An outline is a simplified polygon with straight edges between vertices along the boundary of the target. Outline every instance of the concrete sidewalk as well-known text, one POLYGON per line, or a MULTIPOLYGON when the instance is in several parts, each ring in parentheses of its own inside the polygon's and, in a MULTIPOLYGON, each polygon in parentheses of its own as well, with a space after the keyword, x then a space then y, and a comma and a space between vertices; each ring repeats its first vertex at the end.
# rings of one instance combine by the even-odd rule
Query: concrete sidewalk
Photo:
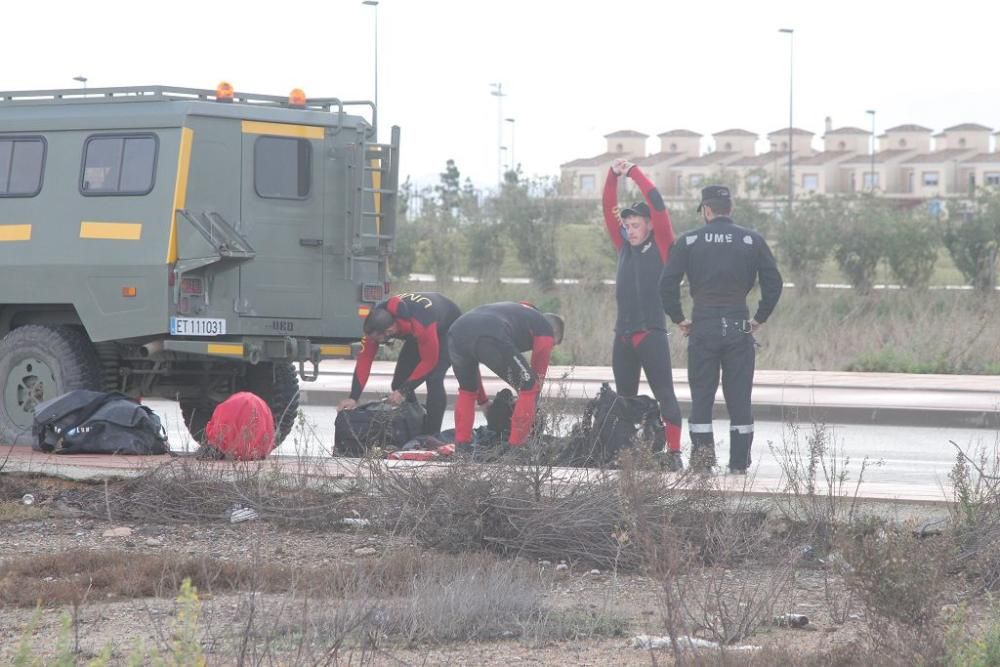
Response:
MULTIPOLYGON (((1000 377, 991 376, 938 375, 757 370, 753 395, 755 417, 760 420, 954 427, 1000 428, 1000 377)), ((550 368, 545 394, 577 406, 597 394, 603 381, 614 384, 611 368, 590 366, 550 368)), ((323 361, 319 380, 301 384, 303 402, 314 405, 335 405, 349 394, 354 362, 346 360, 323 361)), ((381 361, 374 363, 364 397, 372 399, 389 392, 395 362, 381 361)), ((690 392, 685 369, 674 369, 675 389, 685 415, 690 407, 690 392)), ((484 386, 490 395, 507 385, 483 367, 484 386)), ((459 387, 450 372, 445 383, 451 400, 459 387)), ((717 396, 717 418, 726 416, 721 388, 717 396)), ((647 384, 642 382, 639 390, 641 394, 653 395, 647 384)))
MULTIPOLYGON (((371 462, 361 459, 342 457, 328 458, 273 455, 266 460, 253 462, 211 461, 194 461, 192 455, 129 456, 80 454, 59 455, 36 452, 29 447, 5 447, 0 450, 0 474, 39 475, 79 481, 97 481, 136 478, 163 466, 194 465, 206 475, 242 476, 273 472, 342 483, 344 491, 367 487, 372 474, 371 462)), ((916 506, 944 508, 950 500, 946 489, 887 482, 863 481, 856 498, 877 504, 888 503, 916 506)), ((737 476, 718 473, 716 480, 718 489, 728 493, 742 493, 765 498, 782 493, 782 480, 765 475, 737 476)), ((563 483, 581 483, 603 474, 617 475, 615 471, 578 468, 554 468, 554 480, 563 483)), ((432 462, 383 461, 388 468, 431 474, 445 469, 451 463, 444 459, 432 462)), ((693 488, 699 482, 693 477, 678 488, 693 488)), ((827 492, 821 487, 816 493, 823 495, 827 492)), ((848 493, 854 497, 853 485, 848 493)))

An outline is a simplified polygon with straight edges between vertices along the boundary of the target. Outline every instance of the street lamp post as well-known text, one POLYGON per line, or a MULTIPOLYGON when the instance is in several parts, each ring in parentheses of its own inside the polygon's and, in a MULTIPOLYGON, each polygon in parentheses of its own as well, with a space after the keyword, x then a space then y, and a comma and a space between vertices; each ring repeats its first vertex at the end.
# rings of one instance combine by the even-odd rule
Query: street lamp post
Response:
POLYGON ((363 0, 362 5, 373 7, 374 17, 374 86, 374 98, 375 114, 373 120, 377 130, 378 102, 378 7, 379 3, 378 0, 363 0))
POLYGON ((512 170, 516 170, 517 166, 515 152, 515 118, 511 117, 505 118, 505 122, 510 123, 510 161, 512 170))
POLYGON ((497 181, 498 189, 502 184, 502 154, 505 149, 503 146, 503 129, 502 98, 506 95, 503 91, 501 82, 490 84, 493 88, 490 94, 497 98, 497 181))
POLYGON ((84 95, 86 95, 88 78, 86 76, 80 75, 72 78, 73 80, 81 83, 83 86, 84 95))
POLYGON ((788 140, 788 199, 789 217, 791 217, 794 195, 793 149, 793 66, 794 44, 794 29, 788 28, 783 28, 778 31, 789 36, 789 117, 788 140))
POLYGON ((870 182, 870 192, 874 194, 875 188, 875 150, 876 146, 875 123, 875 110, 868 110, 865 112, 871 116, 871 151, 870 172, 869 176, 870 182))

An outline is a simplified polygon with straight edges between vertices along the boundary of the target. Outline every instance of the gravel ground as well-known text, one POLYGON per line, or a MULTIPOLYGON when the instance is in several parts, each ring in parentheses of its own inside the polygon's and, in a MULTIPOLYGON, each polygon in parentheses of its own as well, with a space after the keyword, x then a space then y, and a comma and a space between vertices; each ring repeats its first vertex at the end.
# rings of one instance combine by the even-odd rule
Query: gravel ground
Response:
MULTIPOLYGON (((235 563, 270 563, 297 568, 340 568, 399 549, 415 548, 404 539, 373 534, 363 527, 325 532, 292 530, 259 521, 231 524, 223 516, 215 523, 184 525, 111 523, 81 512, 60 500, 62 493, 73 490, 72 484, 53 480, 19 479, 13 485, 8 481, 0 498, 0 564, 35 555, 56 554, 74 549, 161 554, 172 560, 204 556, 235 563), (25 489, 34 490, 40 500, 27 509, 18 499, 25 489)), ((594 572, 586 566, 531 562, 524 567, 536 569, 545 607, 557 610, 574 609, 586 614, 624 619, 627 625, 622 637, 557 641, 525 636, 496 641, 411 646, 384 643, 373 659, 357 645, 344 648, 334 661, 284 651, 257 664, 503 665, 516 664, 630 665, 671 664, 669 650, 645 651, 630 647, 634 634, 665 635, 658 583, 641 575, 594 572)), ((139 640, 148 648, 169 643, 177 605, 172 598, 105 600, 90 597, 76 611, 81 656, 95 656, 108 644, 115 646, 113 664, 122 664, 139 640)), ((842 625, 832 623, 826 612, 822 575, 817 569, 797 569, 786 609, 807 615, 813 620, 807 631, 765 626, 743 644, 813 653, 853 641, 864 628, 859 616, 842 625)), ((250 593, 207 594, 201 591, 203 644, 210 665, 239 664, 237 640, 250 598, 250 593)), ((0 597, 0 664, 10 664, 37 611, 11 605, 0 597)), ((259 595, 253 598, 255 611, 274 623, 294 626, 305 605, 302 596, 259 595)), ((38 655, 54 655, 64 616, 75 611, 68 607, 42 609, 30 641, 38 655)), ((312 600, 310 604, 328 614, 349 606, 344 600, 312 600)), ((741 581, 768 575, 761 568, 727 573, 741 581)), ((439 554, 424 551, 419 557, 431 563, 439 554)))

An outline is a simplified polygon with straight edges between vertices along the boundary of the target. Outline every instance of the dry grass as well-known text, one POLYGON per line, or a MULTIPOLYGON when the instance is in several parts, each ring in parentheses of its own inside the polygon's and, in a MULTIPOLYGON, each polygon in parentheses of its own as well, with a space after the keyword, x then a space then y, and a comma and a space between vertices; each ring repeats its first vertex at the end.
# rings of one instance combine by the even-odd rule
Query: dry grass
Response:
POLYGON ((46 508, 35 505, 26 505, 22 502, 18 501, 0 502, 0 523, 5 522, 30 521, 39 521, 50 517, 52 515, 46 508))
MULTIPOLYGON (((210 557, 182 558, 174 554, 151 554, 132 551, 76 549, 59 553, 16 557, 0 565, 0 606, 30 607, 40 603, 46 606, 72 604, 86 598, 103 601, 151 597, 173 597, 182 581, 188 577, 202 593, 219 594, 251 590, 269 593, 283 593, 305 590, 318 597, 393 596, 405 594, 426 566, 419 552, 413 549, 390 550, 380 558, 345 562, 333 568, 294 568, 279 564, 227 561, 210 557)), ((455 557, 439 558, 440 567, 458 570, 466 563, 455 557)))
POLYGON ((189 523, 216 522, 227 517, 235 506, 255 509, 261 519, 284 526, 320 530, 335 529, 343 518, 351 516, 358 502, 349 483, 319 471, 304 468, 291 475, 266 461, 238 463, 223 466, 190 458, 180 458, 136 478, 104 487, 95 487, 64 495, 64 500, 92 516, 113 521, 127 521, 161 523, 189 523))
MULTIPOLYGON (((847 290, 822 290, 807 295, 790 288, 784 293, 776 310, 758 336, 757 368, 768 369, 836 371, 840 370, 993 374, 1000 372, 995 351, 1000 348, 1000 309, 995 306, 1000 295, 987 295, 966 291, 879 291, 864 297, 847 290)), ((478 285, 450 284, 438 286, 466 309, 478 304, 504 300, 531 300, 545 310, 560 312, 567 321, 566 340, 554 351, 553 364, 610 366, 612 335, 616 311, 613 286, 558 286, 550 292, 541 292, 531 285, 478 285)), ((677 334, 671 337, 671 356, 674 367, 686 367, 686 342, 677 334)), ((755 291, 747 297, 752 312, 759 298, 755 291)), ((433 284, 419 283, 399 288, 431 289, 433 284)), ((690 313, 690 303, 685 296, 686 313, 690 313)))

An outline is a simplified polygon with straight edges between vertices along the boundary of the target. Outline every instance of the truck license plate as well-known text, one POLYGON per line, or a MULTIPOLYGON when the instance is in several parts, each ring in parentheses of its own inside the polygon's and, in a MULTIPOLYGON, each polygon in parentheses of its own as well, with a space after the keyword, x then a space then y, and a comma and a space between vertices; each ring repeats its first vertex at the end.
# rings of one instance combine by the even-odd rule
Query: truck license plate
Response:
POLYGON ((170 335, 205 336, 218 336, 226 334, 226 319, 171 317, 170 322, 170 335))

